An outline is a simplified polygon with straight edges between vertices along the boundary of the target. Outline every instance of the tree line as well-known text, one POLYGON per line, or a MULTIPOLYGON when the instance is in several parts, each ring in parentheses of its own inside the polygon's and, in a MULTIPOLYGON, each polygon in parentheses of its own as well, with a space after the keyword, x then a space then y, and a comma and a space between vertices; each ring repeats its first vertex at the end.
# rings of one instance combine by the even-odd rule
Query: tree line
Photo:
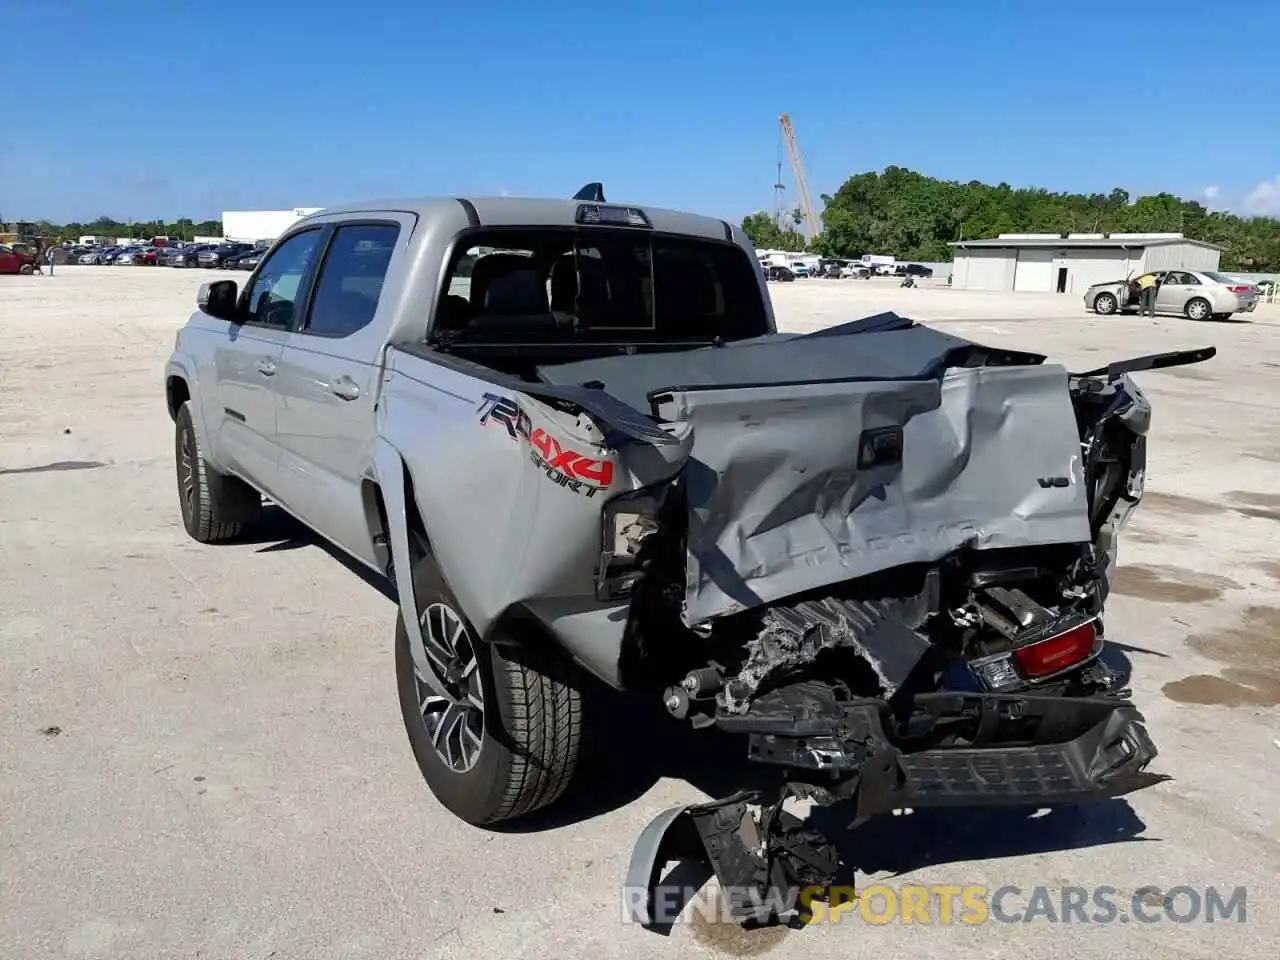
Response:
POLYGON ((799 211, 789 213, 779 222, 763 211, 744 218, 742 227, 758 248, 813 251, 827 256, 855 257, 865 253, 893 254, 902 260, 945 261, 952 260, 951 240, 994 238, 1001 233, 1064 233, 1175 232, 1223 246, 1222 269, 1261 272, 1280 272, 1280 218, 1248 217, 1206 209, 1202 204, 1165 193, 1131 199, 1129 192, 1117 187, 1108 193, 1080 194, 970 182, 944 181, 892 165, 880 173, 874 171, 851 176, 834 195, 823 195, 822 234, 807 248, 799 211))
POLYGON ((43 236, 55 238, 59 242, 76 240, 82 236, 128 237, 142 239, 162 236, 189 241, 196 236, 220 237, 224 234, 221 220, 194 221, 185 217, 169 222, 159 220, 122 222, 105 216, 88 223, 73 222, 59 225, 43 221, 37 222, 36 231, 43 236))

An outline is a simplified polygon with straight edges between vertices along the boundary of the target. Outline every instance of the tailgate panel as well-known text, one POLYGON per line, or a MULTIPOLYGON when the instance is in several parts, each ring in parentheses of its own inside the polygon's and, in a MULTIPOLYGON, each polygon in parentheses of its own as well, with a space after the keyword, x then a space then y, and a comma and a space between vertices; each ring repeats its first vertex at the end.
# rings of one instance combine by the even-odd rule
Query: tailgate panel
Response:
POLYGON ((953 369, 941 380, 859 381, 677 390, 657 411, 664 419, 688 421, 694 428, 694 452, 685 474, 690 496, 685 619, 690 624, 908 563, 936 561, 967 543, 979 549, 1089 541, 1090 534, 1078 436, 1064 368, 1055 365, 953 369))

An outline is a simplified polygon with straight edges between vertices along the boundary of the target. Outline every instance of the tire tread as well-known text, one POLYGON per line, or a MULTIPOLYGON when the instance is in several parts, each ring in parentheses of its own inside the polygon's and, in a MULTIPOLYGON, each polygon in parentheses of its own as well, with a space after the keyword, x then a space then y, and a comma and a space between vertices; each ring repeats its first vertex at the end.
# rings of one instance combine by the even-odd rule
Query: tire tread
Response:
POLYGON ((501 801, 493 817, 495 821, 524 816, 550 804, 561 796, 572 780, 580 750, 582 722, 582 704, 579 690, 555 675, 550 664, 527 661, 544 659, 529 650, 516 650, 514 656, 526 660, 508 659, 495 649, 494 670, 504 672, 506 686, 511 692, 509 733, 519 746, 513 755, 510 776, 501 801))
POLYGON ((189 400, 180 407, 179 417, 186 419, 185 428, 191 431, 195 465, 195 481, 194 530, 188 528, 188 533, 198 542, 207 544, 227 541, 240 535, 244 523, 237 521, 218 521, 213 518, 213 506, 209 496, 209 487, 207 469, 198 437, 191 422, 189 400))

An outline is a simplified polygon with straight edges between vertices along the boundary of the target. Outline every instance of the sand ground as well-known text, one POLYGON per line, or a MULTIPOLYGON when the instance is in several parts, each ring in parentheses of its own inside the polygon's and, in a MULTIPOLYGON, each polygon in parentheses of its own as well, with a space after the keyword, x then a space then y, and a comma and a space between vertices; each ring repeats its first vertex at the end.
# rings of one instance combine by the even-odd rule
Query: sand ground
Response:
POLYGON ((1247 888, 1247 921, 869 926, 861 920, 747 934, 695 921, 663 937, 622 923, 619 890, 631 846, 643 824, 667 805, 698 797, 699 769, 664 762, 647 735, 619 739, 619 760, 596 773, 609 798, 522 832, 480 832, 448 816, 423 785, 408 749, 392 685, 393 604, 285 519, 254 542, 206 548, 187 540, 179 523, 161 367, 205 273, 165 269, 61 267, 53 277, 0 277, 0 795, 0 958, 702 957, 719 955, 992 957, 1273 957, 1280 938, 1280 722, 1280 391, 1280 307, 1263 305, 1248 323, 1194 324, 1184 320, 1086 316, 1076 296, 979 294, 874 281, 804 281, 772 289, 781 325, 795 330, 893 309, 982 341, 1038 349, 1078 367, 1160 350, 1216 344, 1219 356, 1198 367, 1138 375, 1155 406, 1148 494, 1125 543, 1107 633, 1133 667, 1133 687, 1161 751, 1156 768, 1176 778, 1123 802, 1029 818, 961 812, 882 819, 853 836, 863 883, 1116 887, 1122 910, 1138 887, 1247 888))

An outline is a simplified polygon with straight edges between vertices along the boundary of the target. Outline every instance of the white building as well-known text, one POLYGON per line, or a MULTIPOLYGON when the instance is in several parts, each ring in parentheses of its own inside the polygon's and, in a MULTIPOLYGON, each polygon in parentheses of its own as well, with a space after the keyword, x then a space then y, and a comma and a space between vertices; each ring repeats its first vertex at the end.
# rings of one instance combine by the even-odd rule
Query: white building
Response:
POLYGON ((261 240, 274 240, 290 226, 298 220, 323 208, 295 208, 291 210, 271 211, 224 211, 222 215, 223 233, 227 241, 252 243, 261 240))
POLYGON ((1116 233, 1106 234, 1004 234, 994 239, 953 242, 952 288, 985 291, 1025 291, 1081 294, 1094 283, 1121 280, 1149 271, 1167 269, 1218 270, 1222 248, 1207 242, 1190 239, 1179 233, 1116 233))

